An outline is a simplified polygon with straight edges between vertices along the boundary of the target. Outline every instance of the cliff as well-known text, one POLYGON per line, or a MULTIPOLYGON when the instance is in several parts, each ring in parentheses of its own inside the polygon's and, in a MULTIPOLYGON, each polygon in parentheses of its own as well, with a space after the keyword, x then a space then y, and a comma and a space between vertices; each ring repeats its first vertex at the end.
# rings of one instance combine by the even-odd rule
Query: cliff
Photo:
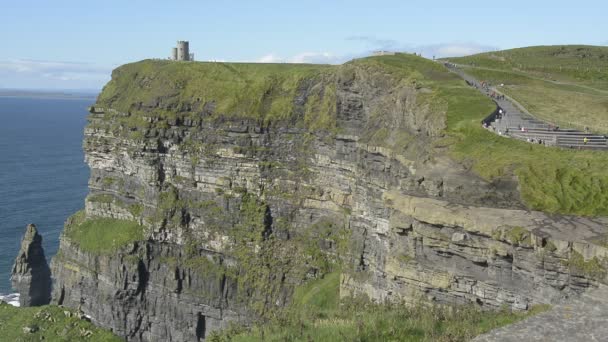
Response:
POLYGON ((294 287, 333 270, 341 269, 341 296, 363 295, 375 301, 417 301, 422 297, 438 303, 458 304, 472 302, 488 308, 507 306, 521 310, 577 293, 606 281, 605 221, 526 211, 513 174, 486 180, 472 172, 465 161, 455 159, 449 146, 458 136, 447 131, 456 116, 466 112, 479 119, 493 110, 492 102, 470 90, 440 65, 408 54, 355 60, 340 66, 233 64, 145 61, 118 67, 92 108, 85 134, 84 149, 91 174, 85 208, 67 221, 59 251, 51 264, 54 280, 53 303, 80 308, 98 324, 134 341, 196 341, 235 322, 244 324, 269 315, 289 303, 294 287))

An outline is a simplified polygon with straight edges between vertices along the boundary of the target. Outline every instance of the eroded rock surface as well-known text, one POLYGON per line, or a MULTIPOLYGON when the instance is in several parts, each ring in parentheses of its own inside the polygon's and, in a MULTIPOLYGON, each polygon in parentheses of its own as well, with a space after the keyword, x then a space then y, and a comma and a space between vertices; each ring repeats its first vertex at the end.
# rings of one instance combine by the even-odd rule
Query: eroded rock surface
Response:
POLYGON ((15 288, 20 295, 19 299, 20 305, 24 307, 33 306, 39 306, 49 304, 51 292, 51 274, 44 252, 42 245, 42 237, 38 232, 35 224, 29 224, 26 228, 25 234, 22 240, 21 247, 13 267, 11 280, 13 288, 15 288))

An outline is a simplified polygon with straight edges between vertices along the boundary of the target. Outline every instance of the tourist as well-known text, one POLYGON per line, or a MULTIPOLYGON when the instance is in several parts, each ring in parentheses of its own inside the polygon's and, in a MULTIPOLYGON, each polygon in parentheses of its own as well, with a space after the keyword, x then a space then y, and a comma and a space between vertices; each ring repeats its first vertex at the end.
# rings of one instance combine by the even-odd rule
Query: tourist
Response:
POLYGON ((587 137, 584 137, 583 142, 585 146, 588 142, 589 141, 587 137))

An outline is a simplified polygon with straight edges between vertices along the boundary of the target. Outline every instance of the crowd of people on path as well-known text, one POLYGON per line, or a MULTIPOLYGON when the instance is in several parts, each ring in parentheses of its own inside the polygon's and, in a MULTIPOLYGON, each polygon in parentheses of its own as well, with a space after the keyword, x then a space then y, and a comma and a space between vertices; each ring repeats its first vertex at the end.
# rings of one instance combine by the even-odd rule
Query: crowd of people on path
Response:
POLYGON ((493 91, 489 96, 493 99, 496 100, 505 100, 505 96, 504 94, 500 94, 493 91))
POLYGON ((490 83, 486 81, 482 81, 478 84, 475 82, 467 80, 465 80, 467 84, 468 85, 475 88, 475 89, 479 89, 481 87, 489 97, 495 100, 505 100, 505 95, 503 94, 498 93, 494 90, 491 89, 491 85, 490 83))

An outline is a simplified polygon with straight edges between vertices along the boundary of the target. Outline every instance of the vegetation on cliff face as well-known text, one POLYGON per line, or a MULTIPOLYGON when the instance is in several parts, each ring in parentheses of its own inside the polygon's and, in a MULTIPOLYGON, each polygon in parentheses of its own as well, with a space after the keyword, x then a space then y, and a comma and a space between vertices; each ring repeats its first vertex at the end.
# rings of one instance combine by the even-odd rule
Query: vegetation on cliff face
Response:
POLYGON ((253 341, 463 341, 488 331, 520 320, 546 310, 548 306, 538 306, 526 313, 515 313, 506 311, 496 312, 485 312, 473 307, 437 307, 425 306, 422 302, 416 306, 372 304, 364 300, 350 298, 339 300, 339 273, 330 273, 323 278, 309 282, 296 289, 292 304, 267 324, 246 329, 235 327, 218 334, 212 334, 208 339, 213 342, 228 341, 238 342, 253 341))
POLYGON ((95 254, 104 254, 113 252, 129 243, 143 240, 144 236, 144 228, 134 221, 123 220, 107 218, 86 218, 84 211, 80 211, 67 220, 64 230, 64 235, 72 241, 76 243, 85 251, 95 254))
POLYGON ((123 340, 110 332, 96 327, 88 321, 80 318, 79 315, 72 310, 56 306, 50 306, 19 308, 14 307, 5 303, 0 303, 0 336, 3 341, 63 341, 67 342, 76 341, 107 342, 118 342, 123 340))

